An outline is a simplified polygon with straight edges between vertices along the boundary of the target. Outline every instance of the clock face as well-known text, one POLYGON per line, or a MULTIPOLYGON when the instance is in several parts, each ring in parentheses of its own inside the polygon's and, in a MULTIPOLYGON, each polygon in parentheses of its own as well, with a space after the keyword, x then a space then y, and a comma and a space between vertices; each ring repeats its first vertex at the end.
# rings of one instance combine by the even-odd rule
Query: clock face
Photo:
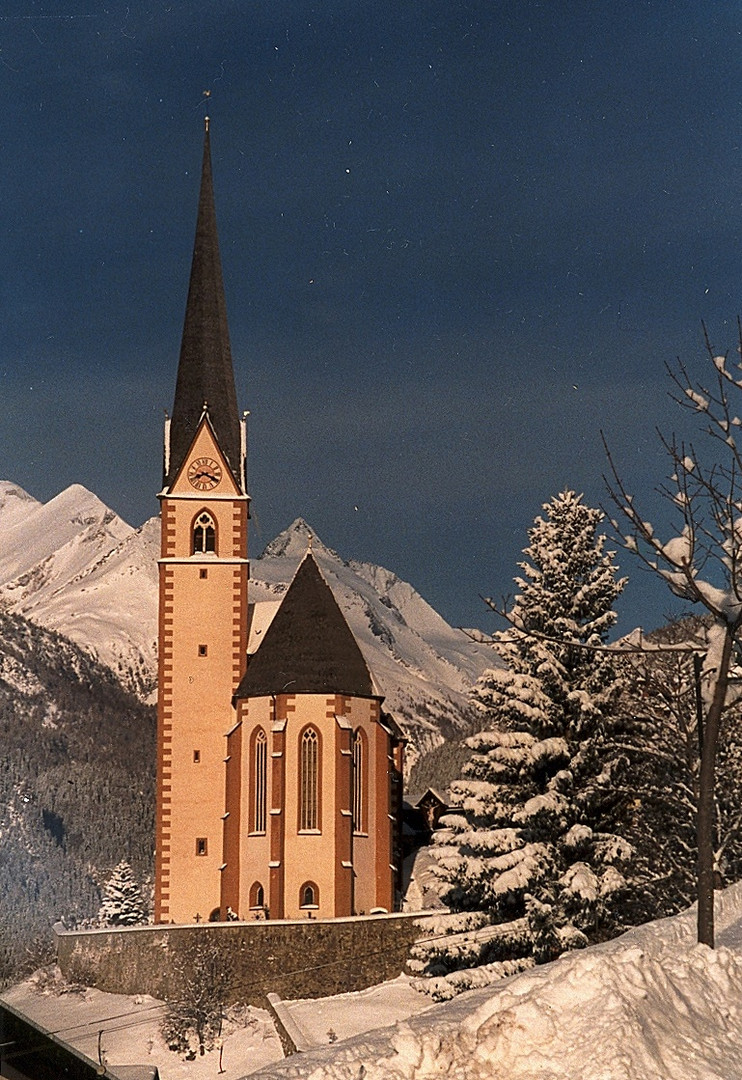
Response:
POLYGON ((203 457, 194 460, 189 466, 187 474, 190 484, 199 491, 210 490, 218 485, 222 477, 222 468, 216 460, 207 457, 203 457))

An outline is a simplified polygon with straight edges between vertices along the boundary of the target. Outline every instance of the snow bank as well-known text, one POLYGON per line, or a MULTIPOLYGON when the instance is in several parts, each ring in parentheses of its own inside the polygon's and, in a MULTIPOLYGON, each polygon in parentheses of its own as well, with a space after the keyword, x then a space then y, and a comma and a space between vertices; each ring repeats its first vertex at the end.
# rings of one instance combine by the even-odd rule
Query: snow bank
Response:
POLYGON ((739 884, 717 898, 717 926, 720 946, 716 951, 694 944, 695 911, 635 929, 610 943, 568 955, 504 981, 496 988, 474 991, 397 1025, 334 1045, 331 1049, 296 1056, 254 1075, 265 1078, 302 1077, 321 1080, 426 1080, 445 1076, 453 1080, 683 1080, 742 1080, 742 888, 739 884))
POLYGON ((124 1074, 123 1066, 139 1065, 142 1071, 138 1075, 145 1077, 147 1068, 157 1066, 161 1080, 210 1080, 219 1075, 221 1080, 235 1080, 245 1073, 281 1059, 282 1050, 269 1015, 265 1010, 238 1006, 229 1009, 222 1033, 223 1050, 221 1064, 217 1048, 190 1062, 167 1048, 160 1030, 160 1022, 165 1009, 164 1003, 148 996, 113 995, 92 988, 71 992, 62 992, 62 984, 46 983, 46 989, 40 989, 38 977, 32 978, 2 993, 3 1000, 95 1061, 99 1048, 104 1060, 118 1076, 124 1074))

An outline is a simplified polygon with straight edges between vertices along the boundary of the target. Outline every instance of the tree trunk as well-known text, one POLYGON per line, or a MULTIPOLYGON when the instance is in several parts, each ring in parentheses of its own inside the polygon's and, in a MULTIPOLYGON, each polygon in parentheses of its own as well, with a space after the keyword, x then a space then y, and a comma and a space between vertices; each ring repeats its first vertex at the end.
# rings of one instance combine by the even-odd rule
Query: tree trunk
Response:
POLYGON ((701 746, 697 825, 698 863, 697 890, 698 901, 697 922, 697 941, 714 948, 714 877, 713 850, 715 815, 714 797, 715 767, 720 723, 726 698, 734 635, 732 627, 727 624, 719 667, 716 673, 712 698, 706 715, 701 746))

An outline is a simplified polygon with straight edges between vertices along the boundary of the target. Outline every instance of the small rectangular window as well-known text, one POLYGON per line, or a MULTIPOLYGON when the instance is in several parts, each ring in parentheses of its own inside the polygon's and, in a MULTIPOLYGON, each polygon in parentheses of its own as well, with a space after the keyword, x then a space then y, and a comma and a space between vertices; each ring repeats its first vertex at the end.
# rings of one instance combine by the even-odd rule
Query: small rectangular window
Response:
POLYGON ((200 751, 201 750, 195 749, 194 748, 193 755, 193 759, 194 763, 200 763, 201 758, 200 751))
POLYGON ((207 656, 207 644, 199 644, 198 649, 198 654, 201 658, 207 656))
POLYGON ((196 838, 196 856, 207 856, 207 838, 196 838))
POLYGON ((206 579, 208 576, 208 570, 204 568, 202 568, 199 573, 199 577, 202 579, 206 579))

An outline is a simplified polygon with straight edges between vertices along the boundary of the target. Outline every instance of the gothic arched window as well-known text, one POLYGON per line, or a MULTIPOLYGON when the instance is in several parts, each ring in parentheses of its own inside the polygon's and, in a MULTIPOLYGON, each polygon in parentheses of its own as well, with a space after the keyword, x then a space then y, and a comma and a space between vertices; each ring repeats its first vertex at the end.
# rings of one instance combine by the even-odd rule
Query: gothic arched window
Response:
POLYGON ((266 833, 267 785, 267 740, 266 733, 262 728, 258 728, 253 734, 252 739, 251 768, 251 810, 250 833, 266 833))
POLYGON ((319 890, 317 886, 314 882, 305 882, 300 889, 300 906, 303 908, 314 908, 318 907, 319 901, 319 890))
POLYGON ((353 733, 352 780, 352 817, 354 833, 363 834, 367 832, 367 742, 365 734, 360 728, 353 733))
POLYGON ((216 553, 216 527, 214 519, 208 512, 204 511, 198 515, 195 521, 193 529, 192 550, 192 554, 216 553))
POLYGON ((249 899, 249 906, 251 910, 264 908, 265 904, 264 888, 261 883, 256 881, 253 884, 250 890, 249 899))
POLYGON ((299 791, 299 831, 319 831, 320 827, 320 738, 318 732, 312 727, 307 727, 301 735, 299 753, 300 762, 299 791))

